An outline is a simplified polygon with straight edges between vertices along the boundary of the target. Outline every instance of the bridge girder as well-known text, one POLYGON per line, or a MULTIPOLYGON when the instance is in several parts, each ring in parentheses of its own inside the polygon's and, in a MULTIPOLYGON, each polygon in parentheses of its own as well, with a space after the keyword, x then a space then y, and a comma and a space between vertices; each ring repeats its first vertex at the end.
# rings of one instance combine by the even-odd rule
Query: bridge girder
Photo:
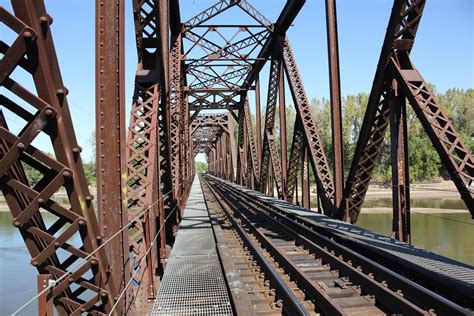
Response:
POLYGON ((182 215, 194 175, 194 157, 198 152, 207 154, 209 173, 270 195, 276 194, 282 199, 311 208, 310 182, 313 176, 322 211, 329 216, 356 223, 388 128, 390 133, 393 199, 393 237, 410 243, 410 202, 406 116, 407 101, 413 109, 472 215, 474 211, 473 191, 474 161, 471 154, 410 57, 425 4, 424 0, 395 0, 386 33, 364 119, 347 179, 344 183, 341 138, 341 125, 335 0, 326 0, 332 113, 334 169, 333 173, 286 33, 304 4, 305 0, 288 0, 275 22, 270 21, 246 0, 222 0, 185 22, 181 21, 179 1, 154 0, 133 2, 138 59, 133 100, 126 144, 121 139, 124 124, 121 31, 122 6, 116 1, 107 1, 98 9, 97 101, 99 212, 97 218, 83 168, 67 103, 67 91, 62 82, 50 30, 51 20, 42 1, 13 1, 13 14, 0 7, 0 22, 17 35, 11 43, 0 41, 0 85, 21 102, 2 94, 0 117, 0 187, 13 216, 13 224, 19 229, 37 270, 58 280, 52 291, 52 299, 60 315, 82 312, 126 314, 137 298, 153 298, 182 215), (290 153, 286 151, 285 93, 291 92, 296 115, 290 153), (252 22, 239 24, 212 24, 214 18, 229 10, 241 10, 252 22), (270 69, 264 123, 261 118, 259 81, 268 62, 270 69), (22 68, 32 76, 36 92, 31 92, 11 77, 16 68, 22 68), (32 143, 40 134, 49 137, 54 152, 50 156, 32 143), (6 111, 25 121, 24 128, 18 134, 9 129, 6 111), (25 165, 41 173, 41 180, 33 185, 25 171, 25 165), (66 206, 58 203, 54 196, 63 187, 67 193, 66 206), (58 218, 47 228, 42 210, 58 218), (105 115, 104 104, 115 104, 113 118, 105 115), (203 114, 208 110, 226 110, 225 114, 203 114), (105 59, 109 48, 116 58, 105 59), (68 254, 64 262, 60 260, 59 252, 68 254), (78 298, 84 291, 91 295, 86 299, 78 298), (67 243, 76 237, 80 245, 67 243), (128 280, 134 285, 126 292, 128 280))

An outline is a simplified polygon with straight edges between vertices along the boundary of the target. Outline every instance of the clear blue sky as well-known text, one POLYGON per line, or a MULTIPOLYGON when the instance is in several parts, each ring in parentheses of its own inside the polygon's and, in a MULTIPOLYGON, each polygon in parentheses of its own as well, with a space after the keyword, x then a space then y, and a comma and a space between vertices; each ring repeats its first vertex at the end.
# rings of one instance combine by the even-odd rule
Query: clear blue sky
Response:
MULTIPOLYGON (((453 87, 468 89, 474 87, 474 0, 432 0, 427 3, 412 54, 412 59, 426 80, 434 83, 440 92, 453 87)), ((54 20, 52 30, 64 81, 70 92, 68 98, 79 143, 84 147, 83 159, 89 161, 92 154, 87 142, 95 126, 94 120, 95 84, 94 46, 95 2, 91 0, 45 0, 47 9, 54 20)), ((337 0, 338 12, 342 95, 357 93, 370 90, 393 0, 337 0)), ((328 97, 327 56, 323 0, 308 0, 288 33, 309 98, 318 97, 328 97)), ((126 0, 126 40, 127 112, 130 107, 131 98, 133 93, 133 82, 137 59, 134 39, 133 20, 130 0, 126 0)), ((280 0, 252 0, 251 3, 270 19, 274 21, 286 1, 280 0)), ((203 8, 210 6, 216 0, 180 0, 183 20, 187 19, 203 8)), ((10 8, 10 1, 0 0, 0 5, 10 8)), ((13 121, 10 128, 15 129, 19 127, 13 121)), ((5 32, 4 28, 0 28, 0 37, 5 32)))

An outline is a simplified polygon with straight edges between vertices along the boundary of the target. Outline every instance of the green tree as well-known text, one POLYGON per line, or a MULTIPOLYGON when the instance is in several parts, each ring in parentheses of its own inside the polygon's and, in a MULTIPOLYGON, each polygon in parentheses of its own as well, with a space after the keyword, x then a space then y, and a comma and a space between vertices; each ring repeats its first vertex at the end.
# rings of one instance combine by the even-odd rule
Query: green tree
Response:
POLYGON ((204 173, 208 171, 208 164, 205 162, 196 161, 195 164, 196 173, 204 173))

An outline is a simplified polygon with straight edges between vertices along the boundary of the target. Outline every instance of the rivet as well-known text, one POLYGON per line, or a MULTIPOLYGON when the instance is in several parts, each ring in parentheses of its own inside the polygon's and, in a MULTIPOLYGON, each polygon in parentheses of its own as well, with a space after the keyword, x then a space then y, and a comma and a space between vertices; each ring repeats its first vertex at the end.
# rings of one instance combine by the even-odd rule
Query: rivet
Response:
POLYGON ((62 173, 65 178, 68 178, 72 176, 71 172, 67 171, 65 171, 62 173))
POLYGON ((25 31, 23 34, 24 37, 29 39, 30 38, 34 35, 29 31, 25 31))
POLYGON ((24 150, 25 146, 24 144, 20 142, 20 143, 17 144, 17 148, 20 150, 24 150))

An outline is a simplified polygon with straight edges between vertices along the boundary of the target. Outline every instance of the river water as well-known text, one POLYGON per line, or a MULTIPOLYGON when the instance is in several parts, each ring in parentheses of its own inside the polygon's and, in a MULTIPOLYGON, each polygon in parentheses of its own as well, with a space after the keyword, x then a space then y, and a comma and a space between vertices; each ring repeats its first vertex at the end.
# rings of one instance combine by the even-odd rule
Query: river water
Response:
MULTIPOLYGON (((25 247, 24 242, 17 229, 12 226, 12 220, 10 212, 0 212, 0 315, 9 315, 36 294, 36 279, 37 271, 30 264, 30 257, 25 247)), ((474 266, 474 222, 468 213, 454 214, 440 214, 412 214, 411 220, 412 224, 412 243, 416 246, 460 261, 474 266)), ((361 214, 358 221, 357 225, 367 228, 385 235, 389 235, 391 231, 391 214, 361 214)), ((433 202, 433 198, 425 201, 418 201, 418 207, 426 207, 430 205, 442 206, 442 202, 433 202)), ((21 315, 35 315, 37 310, 36 302, 28 307, 21 315)), ((373 202, 373 206, 382 206, 387 202, 382 199, 377 202, 373 202)), ((47 225, 53 221, 54 217, 49 217, 45 214, 45 220, 47 225)), ((451 208, 463 208, 462 202, 456 207, 450 202, 447 206, 451 208)), ((5 204, 0 203, 0 209, 6 209, 5 204)))

